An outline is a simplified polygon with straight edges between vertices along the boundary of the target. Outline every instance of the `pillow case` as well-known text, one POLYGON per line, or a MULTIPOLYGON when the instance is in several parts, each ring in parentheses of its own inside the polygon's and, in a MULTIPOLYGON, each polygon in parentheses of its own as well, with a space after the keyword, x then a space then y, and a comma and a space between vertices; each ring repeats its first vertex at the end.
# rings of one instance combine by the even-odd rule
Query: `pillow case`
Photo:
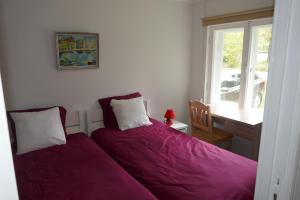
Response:
POLYGON ((136 92, 134 93, 122 96, 106 97, 108 98, 99 99, 98 101, 100 105, 102 108, 103 112, 103 116, 104 124, 106 128, 111 128, 118 127, 118 124, 115 116, 111 106, 110 104, 112 99, 120 100, 125 99, 130 99, 143 96, 140 93, 136 92))
POLYGON ((66 120, 66 116, 67 112, 65 108, 61 106, 52 106, 54 107, 39 108, 35 108, 22 110, 18 110, 8 111, 7 114, 10 126, 11 131, 12 145, 12 149, 14 153, 16 152, 17 144, 16 137, 16 133, 15 124, 10 114, 12 113, 27 112, 37 112, 47 110, 56 107, 60 108, 59 109, 61 121, 64 131, 65 135, 67 135, 65 124, 66 120))
POLYGON ((146 125, 150 125, 152 124, 149 119, 147 115, 145 107, 143 101, 143 97, 139 97, 135 98, 126 100, 117 100, 115 99, 111 100, 111 105, 114 113, 116 117, 119 128, 121 131, 146 125))
POLYGON ((61 121, 61 119, 58 106, 54 108, 48 109, 43 111, 33 112, 18 112, 10 113, 11 117, 15 124, 16 135, 17 147, 17 154, 23 154, 32 151, 56 145, 66 144, 66 139, 63 127, 61 121))

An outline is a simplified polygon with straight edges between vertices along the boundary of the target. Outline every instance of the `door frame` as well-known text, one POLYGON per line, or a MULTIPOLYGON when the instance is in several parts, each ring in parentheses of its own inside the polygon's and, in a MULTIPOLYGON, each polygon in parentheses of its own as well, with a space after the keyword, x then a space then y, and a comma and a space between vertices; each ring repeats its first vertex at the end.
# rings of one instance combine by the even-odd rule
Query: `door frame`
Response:
POLYGON ((255 200, 269 200, 274 199, 274 194, 279 199, 285 200, 292 199, 296 170, 299 145, 300 125, 300 67, 299 69, 300 58, 297 54, 300 50, 300 25, 298 21, 300 14, 298 11, 300 8, 300 2, 297 0, 277 0, 276 2, 273 29, 273 38, 271 46, 270 64, 267 89, 265 110, 264 111, 264 120, 262 129, 258 168, 256 183, 255 200))
POLYGON ((1 190, 0 195, 0 199, 3 199, 18 200, 18 193, 15 175, 11 145, 10 141, 8 125, 7 121, 7 117, 4 98, 2 83, 1 74, 0 75, 0 150, 1 148, 0 164, 1 168, 0 169, 0 186, 1 190))

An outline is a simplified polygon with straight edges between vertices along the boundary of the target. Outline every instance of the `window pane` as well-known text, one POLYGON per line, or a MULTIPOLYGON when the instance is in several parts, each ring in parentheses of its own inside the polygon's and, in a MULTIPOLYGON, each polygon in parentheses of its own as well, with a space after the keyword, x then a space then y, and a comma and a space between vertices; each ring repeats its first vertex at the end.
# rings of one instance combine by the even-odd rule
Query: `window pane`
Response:
POLYGON ((262 26, 256 26, 252 28, 252 39, 251 43, 250 62, 250 74, 249 81, 250 79, 249 89, 248 102, 251 102, 251 107, 256 108, 263 108, 264 106, 266 91, 267 77, 268 73, 269 59, 269 53, 270 45, 272 34, 272 25, 264 25, 262 26))
POLYGON ((233 29, 227 29, 219 30, 215 31, 214 52, 214 63, 215 85, 218 89, 217 90, 218 100, 227 101, 238 103, 239 99, 240 85, 241 73, 241 69, 243 46, 244 28, 235 28, 233 29))

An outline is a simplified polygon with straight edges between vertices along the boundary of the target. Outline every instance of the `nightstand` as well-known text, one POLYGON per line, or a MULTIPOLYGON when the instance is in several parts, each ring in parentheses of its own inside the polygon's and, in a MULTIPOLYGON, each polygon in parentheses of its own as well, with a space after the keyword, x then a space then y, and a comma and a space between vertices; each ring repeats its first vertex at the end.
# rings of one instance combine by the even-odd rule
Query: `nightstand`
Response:
POLYGON ((174 120, 172 125, 170 126, 173 128, 180 131, 185 133, 188 134, 188 125, 178 121, 174 120))

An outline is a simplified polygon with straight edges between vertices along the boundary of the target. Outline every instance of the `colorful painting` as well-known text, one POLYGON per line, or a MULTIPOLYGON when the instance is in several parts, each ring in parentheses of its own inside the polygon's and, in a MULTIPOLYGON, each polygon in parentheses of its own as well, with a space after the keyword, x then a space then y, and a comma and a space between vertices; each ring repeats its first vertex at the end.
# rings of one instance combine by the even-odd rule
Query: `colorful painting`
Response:
POLYGON ((99 35, 96 33, 56 33, 56 38, 57 60, 57 64, 58 70, 71 69, 80 69, 99 68, 99 45, 98 47, 99 35))

